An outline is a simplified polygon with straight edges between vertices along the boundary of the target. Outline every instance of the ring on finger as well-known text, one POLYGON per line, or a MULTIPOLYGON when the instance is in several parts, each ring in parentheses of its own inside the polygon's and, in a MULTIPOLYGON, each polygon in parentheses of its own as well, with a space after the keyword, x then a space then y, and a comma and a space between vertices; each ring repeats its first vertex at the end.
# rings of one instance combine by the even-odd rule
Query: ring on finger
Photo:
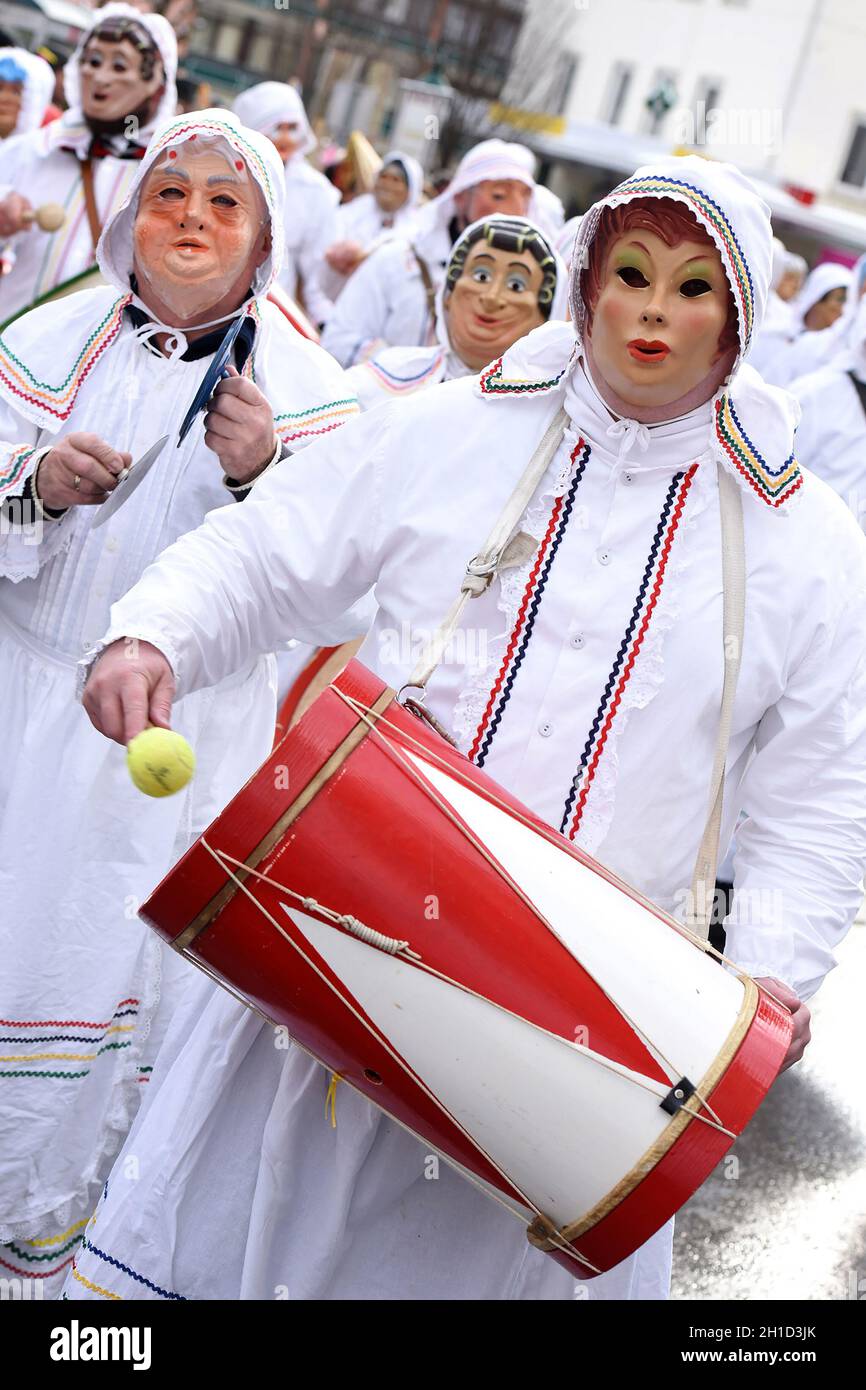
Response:
POLYGON ((81 480, 81 476, 75 473, 73 480, 73 488, 76 492, 80 492, 81 480))

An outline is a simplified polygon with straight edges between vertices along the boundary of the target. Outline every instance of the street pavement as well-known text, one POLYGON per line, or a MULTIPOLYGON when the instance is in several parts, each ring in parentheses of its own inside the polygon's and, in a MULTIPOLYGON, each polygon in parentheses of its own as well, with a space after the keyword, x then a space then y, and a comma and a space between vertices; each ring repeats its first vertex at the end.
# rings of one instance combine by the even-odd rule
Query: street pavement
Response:
POLYGON ((839 963, 812 1002, 812 1040, 801 1063, 781 1075, 741 1139, 677 1217, 671 1298, 683 1300, 841 1300, 858 1297, 866 1302, 866 1057, 862 1030, 866 1012, 866 925, 859 920, 837 953, 839 963))

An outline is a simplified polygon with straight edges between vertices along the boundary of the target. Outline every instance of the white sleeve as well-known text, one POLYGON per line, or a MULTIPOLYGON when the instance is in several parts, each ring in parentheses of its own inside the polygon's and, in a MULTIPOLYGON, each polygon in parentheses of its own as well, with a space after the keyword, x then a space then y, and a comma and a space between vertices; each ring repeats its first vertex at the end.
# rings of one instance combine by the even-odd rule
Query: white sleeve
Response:
POLYGON ((385 409, 358 418, 264 477, 241 507, 234 504, 210 513, 204 524, 169 547, 111 611, 110 625, 97 650, 124 636, 146 640, 162 650, 174 669, 180 695, 212 685, 292 637, 317 644, 345 640, 344 614, 376 584, 392 516, 399 515, 400 469, 388 467, 387 487, 384 480, 391 413, 385 409))
POLYGON ((384 248, 363 262, 349 278, 332 312, 322 337, 322 345, 345 368, 362 359, 365 348, 387 340, 387 328, 389 316, 389 301, 387 289, 392 277, 388 273, 390 266, 389 248, 384 248))
POLYGON ((866 588, 864 546, 852 558, 846 574, 841 557, 837 569, 846 585, 839 614, 820 628, 806 658, 791 676, 780 700, 763 715, 756 736, 756 751, 743 781, 742 794, 746 818, 737 828, 733 908, 727 924, 727 955, 753 976, 776 976, 791 986, 803 1000, 810 997, 836 963, 833 951, 849 930, 863 897, 862 881, 866 862, 866 588))

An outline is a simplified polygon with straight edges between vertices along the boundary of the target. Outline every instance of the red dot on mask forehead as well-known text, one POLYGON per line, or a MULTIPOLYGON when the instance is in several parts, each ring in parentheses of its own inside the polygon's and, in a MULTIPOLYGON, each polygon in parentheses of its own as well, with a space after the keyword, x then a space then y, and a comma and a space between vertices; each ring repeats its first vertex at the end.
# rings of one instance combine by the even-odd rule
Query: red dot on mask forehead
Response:
POLYGON ((235 161, 235 166, 238 171, 242 171, 244 167, 244 164, 242 160, 239 159, 235 161))
POLYGON ((174 150, 170 150, 169 153, 169 158, 171 159, 175 159, 176 157, 176 151, 174 150))

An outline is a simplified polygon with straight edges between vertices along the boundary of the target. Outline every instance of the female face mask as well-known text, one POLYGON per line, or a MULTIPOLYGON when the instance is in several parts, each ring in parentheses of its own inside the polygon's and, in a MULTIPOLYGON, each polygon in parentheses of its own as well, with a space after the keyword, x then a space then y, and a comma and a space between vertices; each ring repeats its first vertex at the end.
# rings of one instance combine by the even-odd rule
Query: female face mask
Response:
POLYGON ((256 267, 264 261, 270 248, 270 236, 261 196, 243 161, 227 149, 205 143, 196 147, 191 142, 169 149, 148 174, 141 191, 134 227, 134 268, 142 298, 170 325, 180 326, 238 308, 248 294, 256 267))
POLYGON ((719 339, 728 319, 729 287, 718 251, 706 241, 682 241, 673 248, 652 231, 641 227, 624 234, 612 244, 607 256, 600 294, 593 310, 590 334, 593 361, 604 379, 622 400, 636 406, 663 406, 680 399, 705 379, 720 361, 719 339))
POLYGON ((500 355, 518 339, 545 322, 538 303, 544 275, 541 266, 529 250, 521 252, 495 247, 482 240, 470 250, 461 274, 445 303, 449 338, 454 349, 467 366, 478 371, 500 355))

